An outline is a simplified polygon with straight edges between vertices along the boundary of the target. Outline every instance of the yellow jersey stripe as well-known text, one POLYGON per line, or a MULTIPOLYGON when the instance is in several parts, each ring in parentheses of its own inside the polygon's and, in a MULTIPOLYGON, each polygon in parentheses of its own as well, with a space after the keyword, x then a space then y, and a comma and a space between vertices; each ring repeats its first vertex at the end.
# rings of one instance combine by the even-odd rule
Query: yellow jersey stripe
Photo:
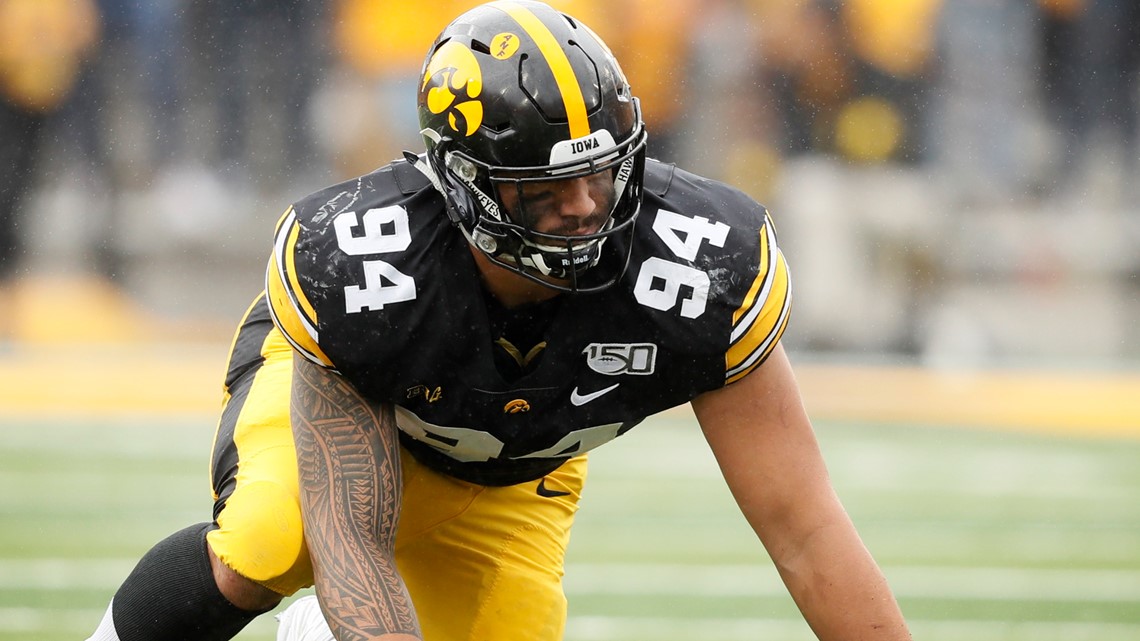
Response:
POLYGON ((781 323, 766 345, 764 349, 759 351, 745 363, 729 372, 726 376, 726 384, 734 383, 744 377, 767 359, 778 343, 787 326, 790 314, 784 312, 781 323))
POLYGON ((278 227, 274 250, 267 267, 265 291, 268 298, 270 312, 275 324, 292 346, 310 360, 329 367, 332 363, 319 347, 316 315, 314 309, 301 292, 295 273, 295 262, 292 255, 300 228, 296 221, 292 208, 286 211, 278 227), (288 273, 284 270, 283 265, 289 265, 288 273))
POLYGON ((554 36, 538 17, 525 7, 509 1, 499 1, 490 4, 510 15, 536 43, 552 71, 563 99, 568 119, 571 138, 580 138, 591 134, 584 98, 579 83, 572 66, 565 53, 554 36))
POLYGON ((290 290, 304 313, 306 319, 315 327, 317 323, 317 315, 314 307, 304 294, 303 290, 297 278, 297 274, 294 248, 300 232, 300 226, 294 219, 285 246, 288 250, 284 255, 286 270, 286 274, 289 279, 290 290))
POLYGON ((266 276, 266 290, 271 315, 275 324, 293 347, 311 361, 326 366, 331 366, 331 362, 318 345, 315 330, 302 319, 287 290, 275 257, 270 260, 266 276))
POLYGON ((762 233, 761 246, 761 268, 742 305, 734 314, 730 345, 725 357, 726 377, 729 382, 739 379, 764 360, 775 346, 786 326, 791 306, 790 281, 786 260, 776 245, 774 231, 769 221, 762 233))
POLYGON ((747 328, 741 339, 731 345, 726 355, 726 365, 729 370, 746 362, 759 350, 767 349, 767 340, 771 337, 790 307, 790 297, 788 273, 782 254, 777 253, 773 280, 771 289, 754 321, 747 328))
POLYGON ((296 262, 293 250, 299 237, 300 229, 294 210, 290 207, 286 211, 278 225, 274 239, 274 249, 271 263, 281 281, 282 288, 289 300, 290 305, 296 308, 301 314, 301 319, 305 324, 307 331, 315 340, 317 320, 315 310, 307 300, 296 276, 296 262))
POLYGON ((791 299, 786 267, 781 255, 778 261, 779 268, 783 275, 778 279, 769 299, 763 308, 763 312, 742 340, 732 345, 726 355, 726 377, 733 380, 762 362, 768 355, 777 342, 790 314, 791 299))
POLYGON ((756 278, 742 304, 733 314, 733 331, 730 337, 730 343, 736 343, 743 334, 747 332, 754 322, 769 294, 773 283, 774 273, 771 267, 773 250, 779 251, 776 245, 775 231, 771 221, 767 220, 760 237, 760 262, 757 272, 756 278))
MULTIPOLYGON (((742 317, 752 309, 763 286, 767 279, 768 271, 768 264, 770 260, 770 248, 767 231, 770 226, 766 225, 760 236, 760 264, 755 278, 741 305, 733 314, 732 323, 734 327, 738 326, 742 317)), ((735 334, 731 340, 735 340, 735 334)))

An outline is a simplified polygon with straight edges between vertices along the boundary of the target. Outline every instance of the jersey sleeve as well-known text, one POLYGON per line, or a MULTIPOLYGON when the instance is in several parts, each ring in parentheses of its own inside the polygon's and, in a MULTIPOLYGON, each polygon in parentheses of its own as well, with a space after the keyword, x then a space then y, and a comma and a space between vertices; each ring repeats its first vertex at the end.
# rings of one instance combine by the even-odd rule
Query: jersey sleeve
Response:
POLYGON ((776 233, 770 217, 765 213, 764 225, 759 232, 759 263, 757 272, 740 306, 733 314, 729 347, 725 356, 725 374, 726 384, 740 380, 764 361, 774 348, 786 327, 790 311, 791 301, 790 279, 787 264, 777 244, 776 233))
POLYGON ((296 351, 312 362, 330 368, 334 365, 319 345, 318 322, 316 310, 303 288, 298 277, 296 257, 297 242, 302 230, 294 210, 291 206, 284 214, 277 225, 272 252, 266 272, 266 293, 273 322, 296 351))

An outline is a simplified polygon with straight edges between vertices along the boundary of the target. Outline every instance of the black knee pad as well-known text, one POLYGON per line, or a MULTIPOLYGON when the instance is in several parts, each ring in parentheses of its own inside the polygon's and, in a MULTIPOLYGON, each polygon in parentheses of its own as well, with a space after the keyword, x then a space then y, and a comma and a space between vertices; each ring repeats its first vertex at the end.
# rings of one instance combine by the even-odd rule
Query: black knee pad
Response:
POLYGON ((112 615, 117 635, 121 641, 226 641, 232 638, 252 620, 265 611, 251 612, 238 608, 225 599, 215 582, 206 546, 206 535, 214 526, 208 522, 189 527, 173 534, 157 544, 145 554, 114 596, 112 603, 112 615))

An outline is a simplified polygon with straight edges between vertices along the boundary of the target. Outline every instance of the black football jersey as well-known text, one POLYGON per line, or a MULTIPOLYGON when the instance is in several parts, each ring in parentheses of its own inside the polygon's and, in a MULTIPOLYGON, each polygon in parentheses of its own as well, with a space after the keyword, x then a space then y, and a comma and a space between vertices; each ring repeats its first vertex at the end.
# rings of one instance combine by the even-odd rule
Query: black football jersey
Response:
POLYGON ((508 377, 496 362, 511 345, 496 333, 467 239, 447 218, 442 198, 417 168, 401 159, 368 175, 320 191, 291 206, 279 223, 267 276, 267 297, 275 323, 304 358, 341 373, 365 398, 393 404, 403 443, 423 463, 464 480, 489 485, 513 484, 541 477, 571 457, 617 437, 647 417, 743 377, 767 358, 787 324, 790 301, 788 273, 766 210, 738 190, 655 161, 647 161, 643 203, 633 237, 628 271, 615 286, 595 294, 566 294, 544 315, 534 348, 512 356, 527 367, 508 377))

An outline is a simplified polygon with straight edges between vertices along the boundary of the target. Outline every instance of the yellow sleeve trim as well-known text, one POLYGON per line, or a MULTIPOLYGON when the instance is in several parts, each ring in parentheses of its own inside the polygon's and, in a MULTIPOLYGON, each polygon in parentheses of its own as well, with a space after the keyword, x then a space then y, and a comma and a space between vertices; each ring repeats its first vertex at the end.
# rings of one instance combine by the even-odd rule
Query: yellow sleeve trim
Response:
MULTIPOLYGON (((768 266, 770 255, 769 240, 766 226, 761 232, 759 252, 760 256, 760 262, 757 272, 757 276, 754 280, 740 307, 734 312, 732 322, 734 329, 738 326, 741 320, 753 307, 765 283, 768 272, 768 266)), ((733 340, 737 339, 734 332, 733 340)))
POLYGON ((285 274, 289 280, 290 291, 306 317, 315 328, 317 324, 317 315, 315 309, 304 293, 297 276, 295 253, 294 248, 300 232, 300 225, 294 221, 289 232, 285 246, 287 250, 284 257, 286 267, 285 274))
POLYGON ((769 222, 762 231, 760 269, 741 306, 734 314, 730 346, 725 356, 726 372, 726 381, 730 383, 740 379, 765 360, 777 343, 787 325, 791 304, 790 278, 786 262, 775 242, 774 230, 769 222))
POLYGON ((279 225, 273 253, 270 259, 266 275, 266 292, 273 321, 293 347, 311 361, 326 366, 331 366, 331 361, 320 348, 315 309, 304 295, 296 275, 294 251, 300 228, 296 221, 294 212, 290 207, 279 225))

